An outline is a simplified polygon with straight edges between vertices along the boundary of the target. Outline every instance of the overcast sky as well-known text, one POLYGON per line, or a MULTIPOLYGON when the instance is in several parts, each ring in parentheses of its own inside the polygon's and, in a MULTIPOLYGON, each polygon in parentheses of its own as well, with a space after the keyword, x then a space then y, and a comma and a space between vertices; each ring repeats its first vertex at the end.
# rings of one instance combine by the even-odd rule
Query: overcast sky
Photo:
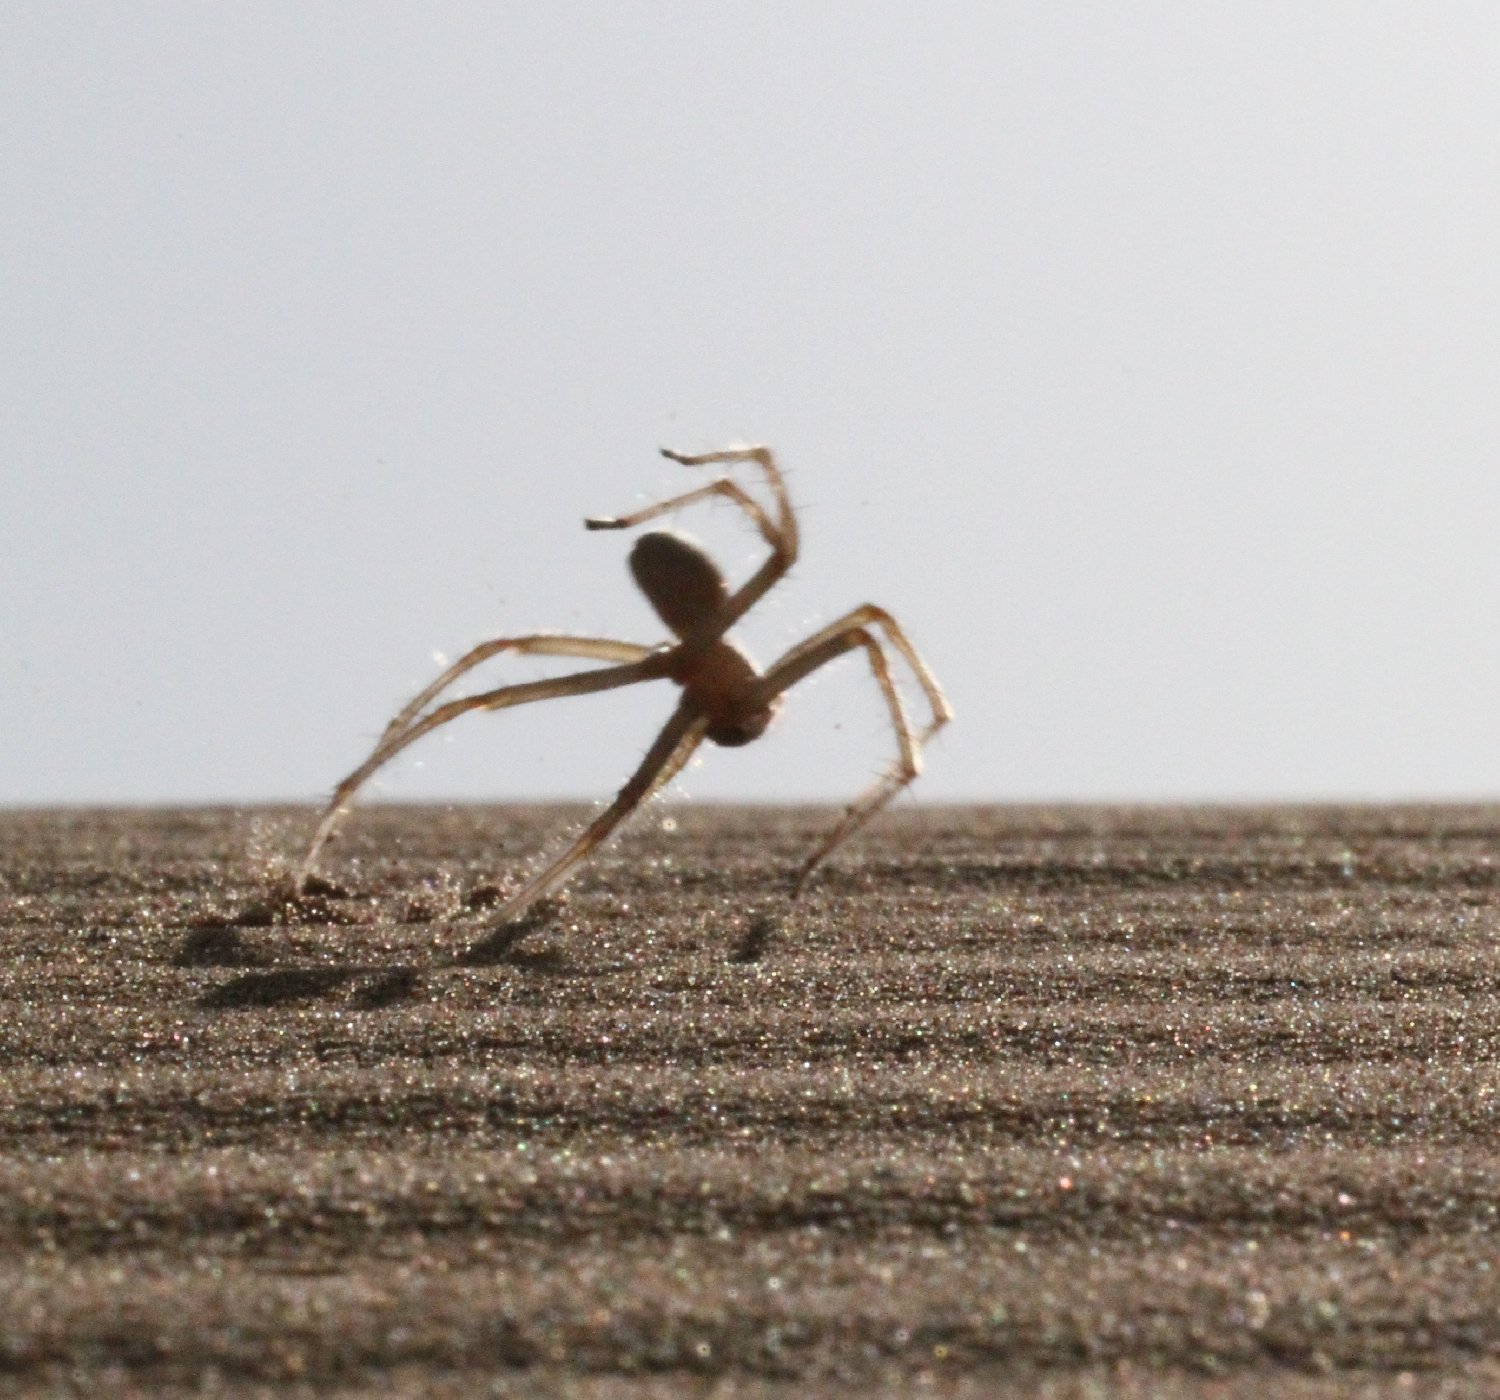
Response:
MULTIPOLYGON (((742 631, 762 662, 859 601, 881 602, 904 621, 958 710, 914 795, 939 799, 1500 796, 1500 14, 1492 3, 1065 3, 377 3, 31 0, 0 19, 0 584, 5 602, 0 800, 11 804, 318 799, 360 759, 392 711, 469 643, 544 628, 658 641, 663 633, 624 570, 629 539, 580 526, 695 483, 655 451, 762 439, 780 451, 805 528, 802 563, 742 631)), ((662 685, 461 721, 393 767, 378 793, 395 798, 607 797, 626 776, 674 701, 662 685)), ((892 743, 866 669, 852 657, 800 688, 766 740, 738 751, 708 749, 676 789, 690 797, 843 800, 886 760, 892 743)), ((743 575, 762 551, 733 511, 700 506, 679 521, 743 575)), ((484 673, 489 685, 559 667, 511 659, 484 673)))

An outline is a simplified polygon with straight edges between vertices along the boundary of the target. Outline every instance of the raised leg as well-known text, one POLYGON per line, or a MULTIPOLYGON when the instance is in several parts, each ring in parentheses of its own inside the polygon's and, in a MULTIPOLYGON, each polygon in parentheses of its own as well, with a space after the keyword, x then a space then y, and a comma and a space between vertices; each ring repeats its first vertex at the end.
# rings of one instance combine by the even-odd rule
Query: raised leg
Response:
POLYGON ((511 685, 445 703, 421 715, 418 701, 407 706, 389 726, 367 759, 338 784, 324 812, 293 882, 299 892, 313 873, 319 855, 359 788, 378 770, 416 740, 465 713, 477 710, 497 710, 535 701, 599 692, 662 677, 665 673, 656 654, 633 644, 579 638, 537 637, 490 643, 473 651, 447 671, 417 699, 424 705, 442 688, 481 660, 508 645, 514 649, 599 658, 605 647, 638 657, 623 664, 567 676, 511 685), (565 652, 564 644, 577 648, 565 652))
POLYGON ((694 502, 717 495, 730 499, 746 511, 771 549, 771 555, 743 586, 729 598, 715 622, 714 631, 701 640, 711 641, 724 635, 790 568, 798 556, 799 531, 782 476, 770 449, 762 446, 747 446, 694 455, 662 448, 662 455, 685 466, 696 466, 753 462, 762 469, 774 501, 774 519, 740 486, 728 478, 621 517, 598 517, 585 520, 589 529, 628 528, 694 502))
POLYGON ((827 663, 856 648, 863 648, 885 702, 898 745, 897 761, 851 804, 836 827, 821 841, 801 867, 793 884, 793 898, 802 893, 815 870, 833 851, 915 779, 921 771, 921 747, 951 716, 951 709, 936 681, 896 624, 883 610, 867 606, 830 625, 795 647, 770 668, 760 683, 767 702, 827 663), (933 710, 933 719, 920 734, 914 731, 895 684, 885 652, 867 625, 879 625, 914 671, 933 710))
POLYGON ((609 806, 595 818, 562 855, 528 881, 499 909, 498 918, 503 923, 516 919, 539 898, 559 887, 579 864, 588 857, 639 804, 673 779, 703 740, 708 721, 697 706, 684 697, 639 766, 609 806))
POLYGON ((584 522, 586 529, 593 531, 631 528, 702 500, 720 496, 730 499, 748 514, 762 535, 774 549, 779 542, 780 535, 760 504, 741 487, 729 478, 722 478, 707 485, 660 502, 623 516, 613 517, 586 517, 584 522))
POLYGON ((742 446, 701 454, 685 454, 662 448, 663 455, 684 465, 695 466, 723 463, 753 462, 761 468, 772 494, 776 506, 775 538, 767 537, 773 553, 742 587, 729 598, 721 617, 722 625, 715 635, 722 636, 742 618, 792 567, 799 552, 799 531, 783 478, 770 449, 763 446, 742 446))

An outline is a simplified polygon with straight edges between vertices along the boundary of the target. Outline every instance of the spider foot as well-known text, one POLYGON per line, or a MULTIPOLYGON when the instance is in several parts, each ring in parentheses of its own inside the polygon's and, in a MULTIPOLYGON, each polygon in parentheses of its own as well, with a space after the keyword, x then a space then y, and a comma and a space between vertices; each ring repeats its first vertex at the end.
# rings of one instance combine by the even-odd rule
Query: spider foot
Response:
POLYGON ((541 899, 517 918, 505 921, 492 929, 458 956, 456 960, 460 965, 483 965, 503 962, 509 959, 521 941, 556 918, 566 904, 566 896, 541 899))
POLYGON ((820 851, 811 859, 803 863, 791 879, 789 891, 789 898, 794 901, 801 897, 822 865, 826 852, 820 851))

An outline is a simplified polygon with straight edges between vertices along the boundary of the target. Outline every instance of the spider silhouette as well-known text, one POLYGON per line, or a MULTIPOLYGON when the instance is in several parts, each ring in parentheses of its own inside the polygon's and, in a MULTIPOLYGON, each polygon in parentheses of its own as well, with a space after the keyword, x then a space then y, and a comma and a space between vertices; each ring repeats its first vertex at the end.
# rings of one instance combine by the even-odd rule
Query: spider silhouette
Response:
POLYGON ((357 791, 376 771, 417 740, 462 715, 665 679, 682 687, 678 704, 634 773, 611 802, 559 857, 510 896, 497 912, 502 924, 515 919, 537 900, 558 888, 638 805, 671 781, 703 741, 742 747, 760 737, 774 718, 788 689, 843 654, 862 648, 884 698, 897 742, 898 758, 852 805, 801 866, 793 883, 793 897, 801 893, 814 871, 839 845, 919 775, 922 745, 951 718, 952 710, 931 671, 888 611, 873 605, 860 606, 792 647, 763 673, 725 634, 789 571, 799 552, 797 521, 773 453, 764 446, 742 446, 693 456, 662 448, 663 456, 686 466, 753 463, 763 471, 773 504, 770 512, 730 476, 624 516, 586 519, 589 530, 626 529, 710 497, 725 497, 746 512, 770 548, 770 555, 742 586, 731 593, 717 565, 698 545, 677 534, 658 530, 639 537, 628 560, 636 583, 677 640, 652 647, 617 640, 542 633, 487 640, 451 665, 395 716, 368 758, 336 787, 295 878, 295 890, 304 892, 322 850, 357 791), (578 658, 614 664, 562 677, 514 684, 437 704, 438 696, 469 670, 506 651, 578 658), (932 712, 924 728, 914 728, 893 679, 884 640, 908 664, 932 712))

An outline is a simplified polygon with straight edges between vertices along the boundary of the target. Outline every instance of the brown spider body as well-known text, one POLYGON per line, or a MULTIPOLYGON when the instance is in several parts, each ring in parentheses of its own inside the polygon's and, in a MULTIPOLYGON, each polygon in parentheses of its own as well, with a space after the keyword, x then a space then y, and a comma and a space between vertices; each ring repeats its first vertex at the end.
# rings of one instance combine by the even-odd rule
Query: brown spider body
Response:
POLYGON ((762 699, 761 684, 765 677, 738 646, 721 639, 698 650, 683 650, 670 676, 683 688, 685 697, 700 708, 708 720, 703 737, 719 746, 741 747, 762 736, 780 708, 781 696, 762 699))
POLYGON ((708 497, 725 497, 746 513, 771 549, 769 556, 744 584, 732 592, 717 565, 697 544, 673 532, 653 531, 637 540, 628 562, 635 581, 677 641, 656 648, 615 640, 538 633, 489 641, 468 651, 395 716, 368 759, 336 787, 298 872, 296 887, 303 890, 314 873, 317 857, 361 784, 414 741, 465 713, 612 689, 667 678, 681 687, 681 698, 666 725, 615 799, 560 856, 511 896, 499 912, 502 921, 514 919, 536 900, 559 886, 638 804, 673 779, 704 740, 735 748, 759 739, 776 715, 784 692, 815 670, 852 650, 863 650, 887 705, 898 748, 898 762, 864 792, 802 866, 792 892, 799 894, 816 867, 847 837, 919 775, 921 748, 953 713, 935 679, 890 613, 866 604, 816 632, 762 671, 725 635, 796 561, 800 540, 796 519, 774 457, 765 447, 738 447, 700 455, 662 454, 686 466, 752 462, 761 468, 773 499, 771 512, 729 477, 625 516, 588 519, 589 529, 625 529, 708 497), (465 673, 503 651, 582 658, 614 664, 558 678, 514 684, 437 704, 438 696, 465 673), (932 710, 930 721, 919 731, 913 728, 893 679, 887 645, 903 658, 932 710))
POLYGON ((724 577, 712 558, 695 542, 672 531, 652 531, 641 536, 630 551, 629 567, 637 584, 658 615, 677 637, 685 639, 696 629, 710 628, 722 613, 729 594, 724 577))
POLYGON ((719 746, 740 747, 763 735, 781 705, 779 696, 764 701, 759 692, 763 674, 740 648, 714 632, 729 595, 727 584, 713 559, 695 542, 673 532, 651 532, 640 537, 630 553, 629 564, 638 586, 666 625, 685 643, 673 651, 670 676, 701 709, 709 721, 704 737, 719 746))

